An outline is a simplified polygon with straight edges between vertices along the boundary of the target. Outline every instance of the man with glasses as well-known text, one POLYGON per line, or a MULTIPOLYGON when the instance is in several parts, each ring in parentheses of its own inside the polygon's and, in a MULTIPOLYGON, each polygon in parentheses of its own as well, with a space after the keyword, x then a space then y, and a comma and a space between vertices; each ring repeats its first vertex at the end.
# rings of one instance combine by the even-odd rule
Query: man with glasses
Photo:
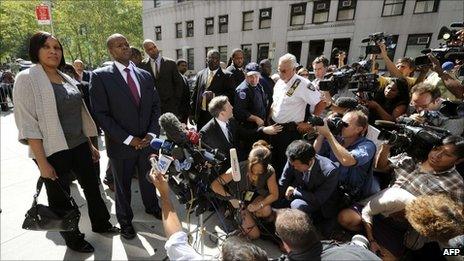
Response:
MULTIPOLYGON (((464 118, 456 116, 457 117, 444 117, 446 116, 439 112, 443 105, 443 101, 439 88, 426 83, 420 83, 411 88, 411 100, 408 119, 420 124, 424 123, 449 130, 454 135, 460 135, 463 133, 464 125, 464 118)), ((400 117, 398 121, 405 121, 405 119, 400 117)))
POLYGON ((340 163, 339 172, 339 191, 342 195, 347 193, 349 198, 346 200, 356 201, 368 196, 380 190, 373 181, 372 173, 374 157, 376 153, 376 148, 375 143, 365 137, 368 127, 368 118, 361 110, 347 112, 342 119, 344 125, 340 135, 334 136, 328 128, 327 123, 323 126, 317 126, 316 128, 319 133, 314 145, 316 152, 320 155, 327 157, 332 161, 340 163))

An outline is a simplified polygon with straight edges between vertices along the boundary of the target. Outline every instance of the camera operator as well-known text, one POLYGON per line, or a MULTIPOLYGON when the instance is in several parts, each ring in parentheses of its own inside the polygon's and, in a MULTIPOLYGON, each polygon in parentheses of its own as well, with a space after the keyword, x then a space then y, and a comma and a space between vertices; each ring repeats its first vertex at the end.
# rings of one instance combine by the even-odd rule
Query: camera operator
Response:
POLYGON ((438 88, 426 83, 420 83, 411 88, 411 106, 409 115, 409 119, 413 120, 415 123, 424 124, 422 123, 446 129, 454 135, 460 135, 463 133, 464 125, 464 118, 449 118, 440 113, 439 111, 442 105, 443 100, 440 95, 440 91, 438 88))
POLYGON ((401 78, 392 78, 390 82, 387 86, 383 87, 382 86, 376 91, 372 100, 366 99, 359 100, 361 101, 359 102, 369 108, 369 123, 374 124, 375 120, 379 120, 396 121, 396 118, 406 113, 408 108, 409 100, 409 90, 407 84, 405 80, 401 78))
MULTIPOLYGON (((383 59, 391 77, 403 78, 407 81, 409 89, 410 88, 419 82, 416 80, 419 78, 424 78, 425 73, 426 73, 425 69, 421 70, 418 78, 413 77, 415 69, 414 61, 410 57, 406 57, 398 59, 397 63, 395 64, 391 61, 389 57, 388 58, 387 48, 384 43, 378 43, 381 52, 380 53, 381 58, 383 59)), ((379 78, 380 86, 384 86, 388 84, 389 78, 381 76, 379 78)))
POLYGON ((281 261, 302 260, 381 260, 376 255, 367 249, 353 242, 341 244, 333 241, 320 241, 319 237, 308 215, 302 211, 295 209, 282 209, 278 210, 276 222, 276 233, 283 242, 283 246, 288 253, 283 255, 277 260, 281 261))
POLYGON ((232 182, 232 167, 212 182, 211 187, 213 191, 223 197, 230 198, 229 201, 235 209, 240 209, 241 221, 241 225, 244 235, 251 239, 256 239, 260 237, 260 232, 252 215, 258 218, 263 218, 272 219, 272 213, 271 204, 278 199, 279 193, 274 168, 270 165, 271 157, 271 152, 268 147, 267 143, 263 141, 253 144, 253 148, 250 153, 247 161, 240 162, 240 181, 236 182, 232 182), (225 185, 227 185, 227 190, 226 192, 225 185))
POLYGON ((330 222, 334 220, 334 218, 338 211, 337 207, 335 189, 336 191, 338 180, 338 166, 333 162, 327 158, 316 154, 313 146, 306 141, 302 140, 295 140, 287 148, 286 155, 288 159, 279 182, 281 199, 273 205, 277 208, 295 208, 303 211, 311 216, 316 225, 320 225, 321 232, 325 234, 332 231, 330 222))
MULTIPOLYGON (((205 260, 200 254, 196 252, 194 248, 188 244, 187 234, 182 230, 182 226, 170 200, 169 190, 169 186, 165 177, 160 173, 152 171, 150 174, 150 179, 151 181, 159 191, 162 210, 162 220, 165 233, 168 240, 165 245, 166 252, 170 260, 205 260)), ((221 260, 258 260, 262 261, 267 260, 267 253, 259 247, 236 237, 228 237, 222 246, 221 256, 222 256, 221 260)))
MULTIPOLYGON (((441 93, 441 97, 445 99, 455 101, 459 101, 463 99, 464 87, 460 81, 456 79, 453 75, 446 70, 443 69, 441 64, 439 60, 431 53, 427 54, 427 55, 432 65, 430 68, 432 71, 431 75, 428 75, 424 82, 432 85, 438 87, 441 93)), ((450 65, 454 67, 454 63, 450 65)), ((425 69, 428 70, 429 66, 425 69)))
POLYGON ((457 136, 449 136, 442 141, 443 145, 435 147, 429 152, 426 160, 421 163, 416 162, 406 153, 402 153, 392 157, 389 157, 392 146, 386 143, 381 145, 375 166, 378 169, 387 172, 393 170, 395 179, 392 187, 398 187, 406 190, 415 196, 426 195, 432 195, 442 193, 449 195, 460 204, 464 204, 464 183, 463 179, 454 166, 464 160, 464 138, 457 136))
POLYGON ((343 127, 339 136, 335 137, 328 127, 327 122, 322 126, 315 126, 320 135, 316 139, 314 146, 318 154, 327 157, 333 161, 340 163, 339 172, 339 185, 338 190, 344 197, 345 205, 368 196, 378 191, 375 185, 372 174, 374 157, 376 153, 376 147, 373 141, 366 138, 365 136, 368 129, 368 118, 362 111, 349 111, 342 117, 343 127))

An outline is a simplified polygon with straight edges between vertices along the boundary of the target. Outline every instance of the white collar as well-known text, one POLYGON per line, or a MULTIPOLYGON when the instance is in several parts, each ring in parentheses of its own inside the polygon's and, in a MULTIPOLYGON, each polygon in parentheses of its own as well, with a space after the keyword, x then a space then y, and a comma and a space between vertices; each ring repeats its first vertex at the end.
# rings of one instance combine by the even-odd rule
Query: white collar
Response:
POLYGON ((227 122, 225 122, 219 119, 220 118, 215 118, 218 123, 222 128, 226 128, 227 122))
POLYGON ((114 63, 118 69, 121 73, 122 75, 122 72, 126 72, 124 70, 125 68, 129 68, 131 70, 129 71, 134 71, 134 66, 132 62, 130 61, 128 66, 127 67, 121 63, 115 60, 114 63))
POLYGON ((214 76, 216 73, 219 69, 219 68, 213 71, 210 71, 212 70, 208 67, 207 66, 208 72, 208 74, 212 72, 214 76))

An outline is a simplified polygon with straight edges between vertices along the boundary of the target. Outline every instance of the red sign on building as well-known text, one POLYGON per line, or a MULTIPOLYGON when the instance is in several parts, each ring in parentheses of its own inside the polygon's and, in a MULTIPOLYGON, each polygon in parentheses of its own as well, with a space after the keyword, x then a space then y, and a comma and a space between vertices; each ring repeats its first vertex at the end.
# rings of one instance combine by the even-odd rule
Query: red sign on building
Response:
POLYGON ((50 25, 51 23, 50 7, 49 6, 44 4, 37 5, 35 11, 37 20, 39 25, 50 25))

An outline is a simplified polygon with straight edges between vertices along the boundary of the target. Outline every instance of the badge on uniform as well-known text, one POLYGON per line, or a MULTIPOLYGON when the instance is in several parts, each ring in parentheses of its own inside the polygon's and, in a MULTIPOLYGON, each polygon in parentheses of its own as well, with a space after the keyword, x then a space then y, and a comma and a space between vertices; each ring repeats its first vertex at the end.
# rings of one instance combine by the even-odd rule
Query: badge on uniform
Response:
POLYGON ((245 193, 244 200, 245 201, 251 201, 253 197, 254 193, 253 191, 248 191, 245 193))
POLYGON ((299 85, 299 84, 301 81, 300 79, 296 79, 293 84, 287 92, 286 95, 289 97, 291 97, 294 93, 296 89, 299 85))
POLYGON ((246 99, 246 92, 242 91, 240 92, 239 93, 239 98, 243 100, 246 99))
POLYGON ((309 83, 307 87, 309 90, 314 91, 315 91, 315 87, 314 86, 312 83, 309 83))

